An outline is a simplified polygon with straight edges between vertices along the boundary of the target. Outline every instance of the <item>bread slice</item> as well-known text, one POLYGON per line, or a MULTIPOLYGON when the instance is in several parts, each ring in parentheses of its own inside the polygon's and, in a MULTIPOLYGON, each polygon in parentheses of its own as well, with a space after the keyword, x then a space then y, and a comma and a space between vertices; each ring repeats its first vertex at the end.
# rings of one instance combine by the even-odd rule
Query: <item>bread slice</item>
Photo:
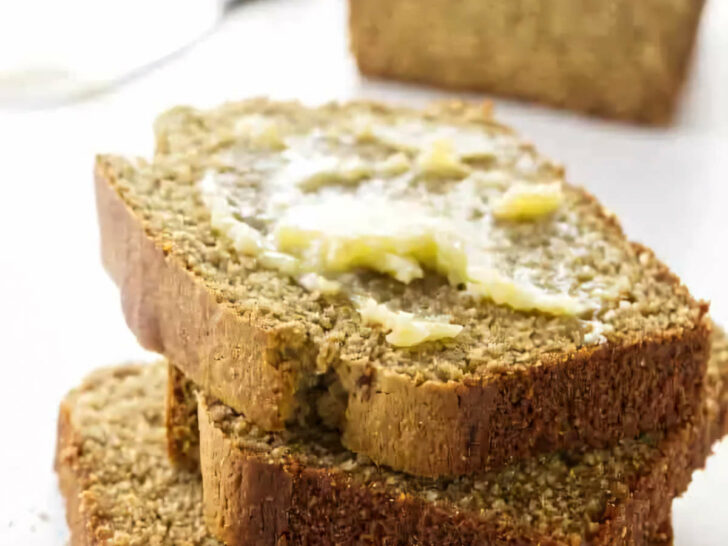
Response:
POLYGON ((369 460, 341 448, 334 434, 309 429, 266 434, 217 400, 201 395, 199 404, 200 448, 205 518, 210 531, 228 545, 289 543, 318 543, 347 544, 362 541, 379 544, 576 544, 631 545, 645 544, 661 530, 655 525, 669 517, 671 500, 687 488, 693 469, 703 466, 713 441, 726 432, 725 418, 728 365, 725 339, 721 337, 722 349, 715 352, 708 375, 707 399, 703 419, 668 433, 647 434, 635 440, 626 440, 610 450, 555 453, 520 462, 501 470, 477 476, 435 480, 412 477, 373 465, 369 460))
POLYGON ((625 0, 591 3, 575 0, 535 2, 531 0, 466 0, 455 3, 446 0, 349 0, 351 47, 361 72, 368 75, 415 81, 449 88, 476 90, 535 101, 609 117, 652 123, 667 123, 675 112, 679 92, 685 80, 704 0, 678 0, 668 3, 625 0))
MULTIPOLYGON (((479 107, 452 102, 425 112, 363 103, 306 108, 298 104, 251 100, 204 112, 184 107, 172 110, 157 121, 157 155, 153 163, 107 156, 97 158, 96 183, 103 261, 118 285, 127 322, 144 347, 163 353, 197 384, 268 431, 317 415, 341 429, 345 446, 393 468, 424 476, 459 475, 497 467, 513 459, 564 448, 607 447, 622 438, 672 427, 698 411, 708 350, 707 304, 696 302, 678 280, 647 248, 628 242, 615 218, 584 191, 564 184, 562 169, 547 161, 479 107), (592 301, 587 312, 521 310, 474 294, 430 271, 407 284, 364 268, 345 273, 343 295, 305 288, 296 279, 245 253, 229 235, 214 227, 199 186, 206 176, 219 177, 230 202, 254 217, 229 219, 236 229, 268 229, 255 208, 272 204, 268 189, 298 160, 288 158, 301 139, 329 158, 353 157, 364 170, 390 166, 393 155, 416 170, 433 160, 418 142, 433 135, 463 151, 451 161, 469 176, 459 183, 451 174, 433 179, 419 171, 362 180, 324 180, 325 189, 307 188, 306 195, 346 194, 381 182, 384 193, 410 179, 406 188, 433 200, 473 186, 473 194, 455 198, 456 205, 481 201, 482 229, 494 243, 486 249, 494 267, 515 278, 525 274, 534 287, 514 291, 528 300, 532 290, 549 298, 592 301), (418 316, 445 316, 463 330, 455 337, 404 347, 392 345, 388 328, 370 325, 348 294, 418 316), (490 219, 512 190, 555 186, 564 196, 557 211, 532 221, 490 219), (275 130, 273 135, 248 128, 252 122, 275 130), (273 144, 258 142, 266 134, 273 144)), ((360 171, 331 172, 333 179, 360 171)))
POLYGON ((161 362, 153 365, 128 365, 99 370, 91 375, 76 389, 69 393, 60 406, 55 467, 59 477, 60 488, 66 500, 67 519, 71 534, 71 544, 75 546, 110 545, 156 545, 217 546, 221 545, 207 533, 202 517, 202 491, 199 473, 175 470, 167 459, 165 447, 164 395, 167 369, 161 362))
MULTIPOLYGON (((199 388, 190 380, 173 364, 169 364, 165 413, 167 429, 168 455, 173 464, 191 471, 199 471, 200 460, 199 453, 199 426, 197 402, 199 388)), ((703 402, 709 406, 708 412, 716 417, 709 420, 710 431, 709 436, 711 443, 728 434, 728 386, 724 385, 727 376, 722 367, 728 360, 728 339, 722 329, 715 326, 711 338, 711 358, 708 369, 708 385, 715 397, 703 402)))
MULTIPOLYGON (((173 470, 165 456, 163 407, 165 364, 123 366, 97 371, 65 398, 60 407, 56 466, 62 491, 66 499, 72 546, 140 545, 221 546, 204 528, 202 512, 202 486, 199 474, 173 470)), ((669 517, 663 523, 653 542, 654 546, 671 544, 672 531, 669 517)))

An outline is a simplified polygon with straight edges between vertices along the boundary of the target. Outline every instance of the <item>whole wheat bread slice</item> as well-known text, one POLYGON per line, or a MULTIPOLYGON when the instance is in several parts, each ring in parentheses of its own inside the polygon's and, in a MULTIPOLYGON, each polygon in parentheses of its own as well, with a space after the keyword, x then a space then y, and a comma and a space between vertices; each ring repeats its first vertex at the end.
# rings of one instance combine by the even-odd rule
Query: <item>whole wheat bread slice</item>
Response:
MULTIPOLYGON (((206 172, 222 169, 231 177, 259 176, 252 161, 262 153, 267 161, 280 161, 279 154, 250 149, 236 135, 236 123, 249 116, 268 116, 301 131, 329 129, 363 115, 383 123, 420 122, 484 135, 511 151, 468 167, 491 172, 494 165, 513 177, 530 177, 531 182, 561 179, 563 170, 541 157, 507 129, 493 122, 484 108, 452 103, 424 113, 369 104, 329 105, 313 110, 294 104, 252 100, 205 112, 180 107, 162 116, 157 123, 158 153, 153 163, 105 156, 96 161, 96 190, 104 263, 119 287, 126 320, 144 347, 163 353, 201 387, 267 430, 278 430, 317 411, 322 397, 333 390, 345 411, 335 418, 346 446, 383 464, 423 476, 456 475, 497 467, 513 459, 564 448, 605 447, 647 431, 669 429, 694 414, 699 406, 708 348, 707 304, 695 302, 676 277, 645 248, 627 241, 616 219, 583 190, 564 185, 566 204, 556 216, 531 225, 512 223, 494 226, 533 255, 533 264, 552 246, 574 250, 562 257, 567 261, 583 252, 585 264, 604 280, 627 283, 618 298, 603 303, 589 323, 574 317, 514 309, 486 300, 469 298, 439 275, 429 273, 407 285, 367 270, 352 273, 357 290, 399 310, 448 315, 464 329, 455 339, 429 342, 410 348, 393 347, 385 339, 387 330, 365 324, 349 299, 306 290, 290 277, 265 268, 212 228, 197 186, 206 172), (585 238, 558 235, 562 221, 585 238), (230 154, 244 157, 232 166, 224 162, 230 154), (595 321, 606 329, 603 336, 588 325, 595 321), (547 243, 538 243, 541 232, 548 234, 547 243)), ((393 150, 375 143, 366 152, 383 158, 393 150)), ((543 271, 563 269, 558 253, 543 271)), ((574 280, 571 290, 579 291, 588 285, 574 280)))
POLYGON ((543 455, 484 475, 434 480, 409 476, 374 465, 368 459, 341 448, 335 434, 308 430, 265 433, 223 404, 202 394, 199 398, 200 450, 205 516, 210 531, 228 545, 290 543, 442 544, 645 545, 658 535, 668 539, 670 533, 656 523, 669 519, 671 500, 686 490, 693 470, 703 466, 712 443, 728 431, 727 407, 728 345, 722 333, 718 333, 708 374, 703 418, 668 433, 647 434, 636 440, 626 440, 614 448, 581 453, 565 452, 543 455))
MULTIPOLYGON (((67 517, 73 546, 148 546, 222 546, 205 529, 202 512, 202 486, 199 474, 176 470, 171 467, 165 453, 164 441, 163 398, 166 366, 161 362, 154 365, 127 365, 98 371, 90 376, 62 402, 59 416, 56 464, 61 490, 66 500, 67 517)), ((654 546, 671 544, 672 531, 669 518, 660 527, 660 535, 655 539, 654 546)))
POLYGON ((181 471, 170 466, 165 447, 164 394, 167 377, 164 364, 158 363, 153 365, 127 365, 99 370, 86 378, 80 386, 69 393, 60 405, 55 463, 61 491, 66 500, 67 521, 71 532, 71 544, 75 546, 110 545, 155 545, 220 546, 206 531, 202 514, 202 491, 199 473, 181 471))

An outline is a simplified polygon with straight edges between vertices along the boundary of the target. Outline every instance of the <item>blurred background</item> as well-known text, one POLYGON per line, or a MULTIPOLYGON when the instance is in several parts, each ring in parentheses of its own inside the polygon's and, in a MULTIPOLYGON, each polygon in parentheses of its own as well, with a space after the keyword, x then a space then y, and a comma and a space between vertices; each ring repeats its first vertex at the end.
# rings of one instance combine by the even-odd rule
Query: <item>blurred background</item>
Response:
MULTIPOLYGON (((93 368, 136 358, 154 358, 141 350, 123 322, 116 289, 100 267, 92 177, 94 153, 152 154, 151 124, 156 114, 175 104, 206 106, 255 95, 302 99, 306 103, 361 97, 418 105, 452 94, 421 87, 367 80, 358 74, 348 48, 345 0, 254 0, 235 2, 208 0, 42 1, 0 3, 0 164, 3 192, 0 198, 0 339, 4 350, 0 394, 0 544, 64 544, 67 537, 63 508, 52 467, 57 407, 64 393, 93 368)), ((728 57, 728 1, 712 0, 705 7, 692 69, 674 125, 657 129, 606 121, 496 98, 496 116, 535 143, 545 154, 565 164, 570 182, 585 186, 620 217, 629 236, 648 245, 678 273, 696 296, 711 300, 714 319, 728 326, 728 57)), ((728 480, 728 443, 724 442, 703 472, 697 473, 687 495, 675 503, 674 522, 677 545, 728 545, 728 521, 723 517, 728 480)), ((482 98, 474 94, 457 94, 464 98, 482 98)))

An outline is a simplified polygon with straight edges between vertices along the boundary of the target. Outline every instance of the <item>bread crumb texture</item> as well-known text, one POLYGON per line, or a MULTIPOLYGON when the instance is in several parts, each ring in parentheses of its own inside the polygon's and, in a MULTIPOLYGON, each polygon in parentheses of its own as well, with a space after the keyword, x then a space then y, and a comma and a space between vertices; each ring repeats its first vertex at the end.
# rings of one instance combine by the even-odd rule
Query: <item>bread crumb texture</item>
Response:
POLYGON ((72 533, 72 544, 155 545, 216 546, 220 544, 208 535, 202 519, 202 490, 199 474, 175 469, 170 465, 165 447, 164 396, 167 378, 165 365, 159 363, 145 366, 126 366, 101 370, 91 375, 63 401, 59 423, 59 439, 56 466, 67 502, 68 518, 72 533))

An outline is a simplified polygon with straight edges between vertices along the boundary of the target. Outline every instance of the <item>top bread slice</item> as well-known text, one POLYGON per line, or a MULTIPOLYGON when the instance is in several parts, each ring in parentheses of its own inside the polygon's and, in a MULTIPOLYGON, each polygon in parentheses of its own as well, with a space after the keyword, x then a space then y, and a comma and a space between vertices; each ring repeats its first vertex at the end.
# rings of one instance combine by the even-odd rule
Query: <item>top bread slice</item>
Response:
MULTIPOLYGON (((120 287, 126 321, 145 347, 163 353, 199 386, 268 431, 315 414, 341 430, 345 446, 397 469, 424 476, 458 475, 496 467, 512 459, 561 448, 604 447, 647 431, 667 429, 694 415, 699 408, 709 346, 706 304, 697 302, 650 250, 627 240, 616 219, 589 194, 564 182, 562 169, 543 158, 509 130, 492 121, 487 108, 450 102, 423 112, 368 103, 332 104, 316 108, 256 99, 205 111, 176 108, 157 119, 157 154, 152 162, 104 155, 96 160, 96 188, 104 264, 120 287), (460 166, 481 181, 488 199, 502 199, 513 186, 558 182, 564 201, 555 212, 534 220, 495 220, 489 226, 489 259, 515 278, 525 271, 542 292, 558 287, 568 298, 589 297, 597 303, 581 315, 520 309, 473 295, 432 271, 407 283, 364 268, 346 272, 346 283, 356 294, 386 304, 390 310, 447 317, 463 329, 457 336, 400 348, 387 342, 387 328, 365 323, 351 298, 308 287, 243 252, 227 235, 211 225, 211 212, 201 194, 201 181, 211 173, 223 177, 230 206, 253 211, 266 197, 264 190, 284 164, 294 163, 280 149, 288 136, 313 135, 313 153, 355 157, 361 165, 381 165, 399 153, 409 165, 419 161, 389 141, 362 134, 358 119, 386 129, 405 127, 418 138, 437 134, 490 150, 456 158, 460 166), (282 129, 283 139, 258 130, 257 141, 271 136, 270 147, 254 140, 248 126, 262 120, 282 129)), ((447 176, 421 182, 427 192, 445 194, 461 186, 447 176)), ((347 192, 360 181, 342 181, 347 192)), ((391 177, 382 175, 385 191, 391 177)))

